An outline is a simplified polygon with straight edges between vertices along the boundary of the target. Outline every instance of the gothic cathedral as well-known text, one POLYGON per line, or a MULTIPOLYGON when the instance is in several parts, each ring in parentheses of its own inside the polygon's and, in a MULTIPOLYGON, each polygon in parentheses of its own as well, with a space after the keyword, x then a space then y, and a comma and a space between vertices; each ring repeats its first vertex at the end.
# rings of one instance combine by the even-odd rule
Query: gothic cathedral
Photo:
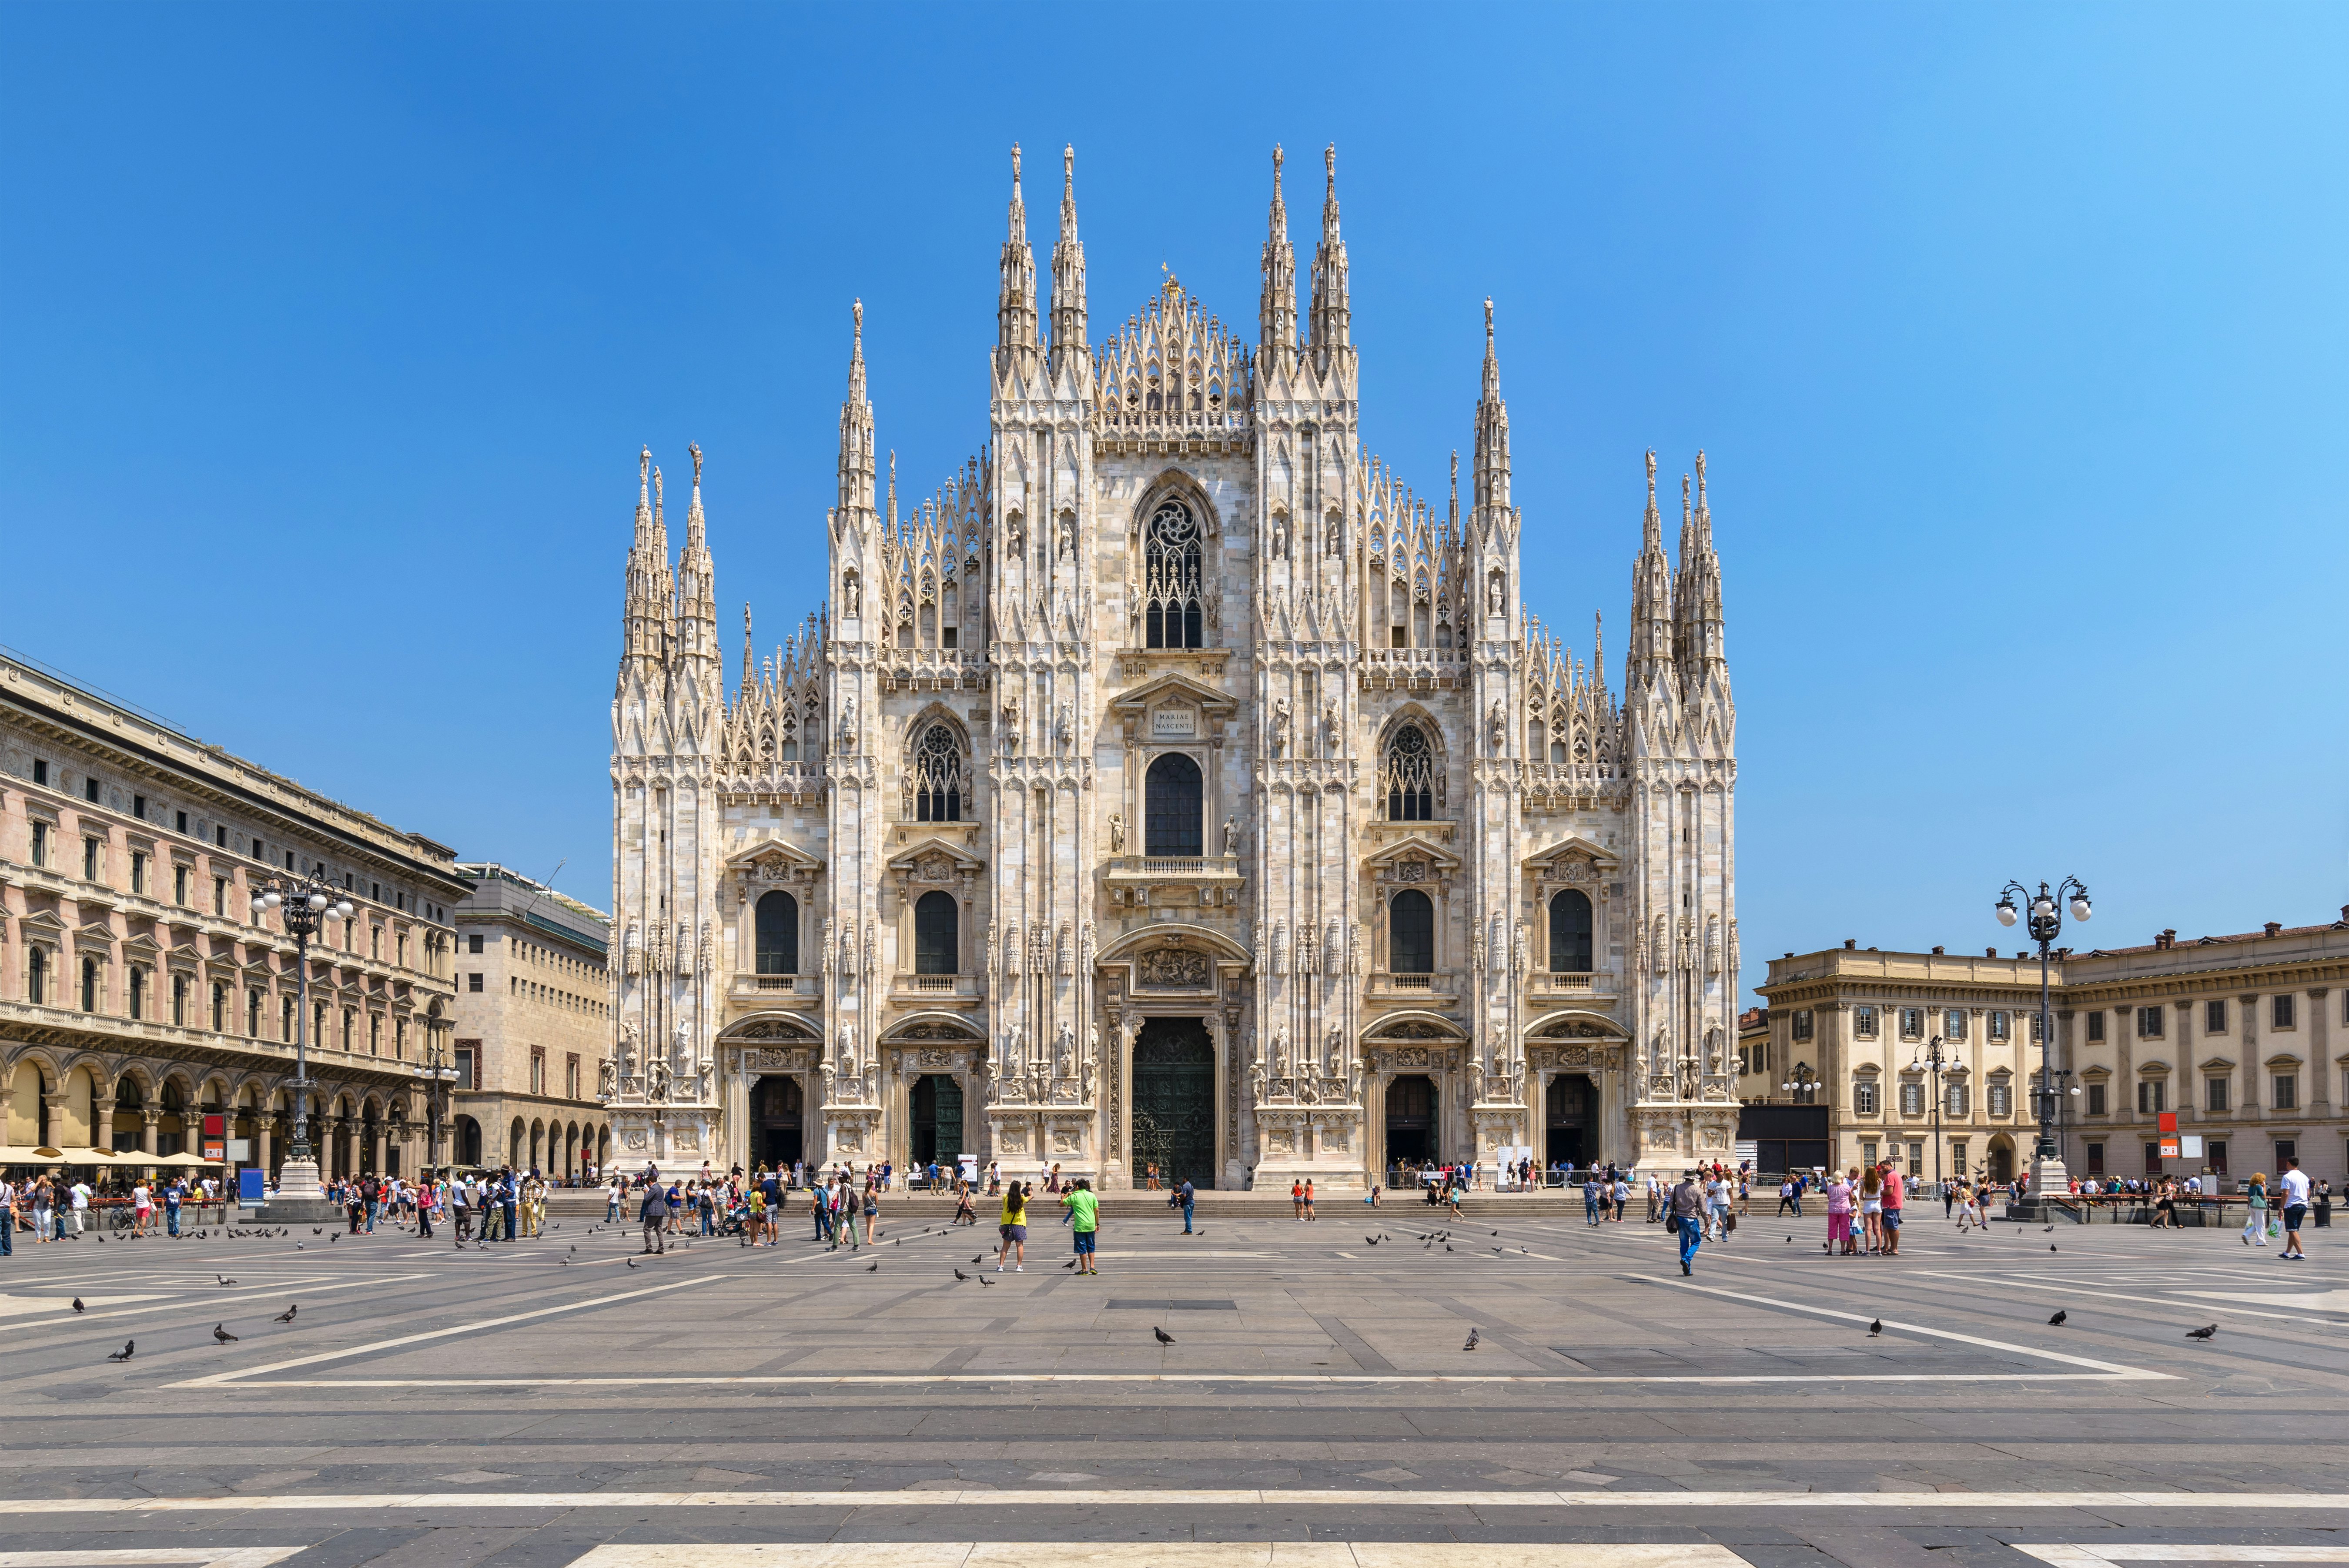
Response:
POLYGON ((1015 153, 986 447, 929 499, 900 511, 893 466, 884 492, 858 315, 841 424, 826 607, 764 662, 745 644, 737 688, 725 686, 697 448, 683 552, 671 564, 658 471, 640 476, 613 724, 616 1035, 605 1080, 622 1166, 977 1161, 1127 1188, 1156 1172, 1209 1188, 1315 1181, 1355 1190, 1430 1160, 1616 1161, 1656 1170, 1731 1156, 1735 1122, 1734 719, 1702 455, 1684 490, 1677 570, 1665 554, 1651 452, 1621 694, 1540 625, 1519 599, 1520 531, 1489 304, 1469 490, 1432 503, 1364 450, 1333 154, 1303 312, 1276 154, 1257 345, 1245 344, 1173 279, 1102 343, 1093 343, 1069 154, 1047 297, 1040 295, 1015 153))

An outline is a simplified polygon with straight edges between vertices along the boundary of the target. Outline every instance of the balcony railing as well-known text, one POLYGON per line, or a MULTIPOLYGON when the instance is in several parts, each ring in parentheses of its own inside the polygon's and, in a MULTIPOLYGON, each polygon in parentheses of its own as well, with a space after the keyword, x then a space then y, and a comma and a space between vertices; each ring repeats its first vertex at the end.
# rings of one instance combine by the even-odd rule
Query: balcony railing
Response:
POLYGON ((821 995, 822 975, 814 974, 775 975, 768 974, 735 974, 731 985, 732 995, 741 999, 782 1000, 812 1000, 821 995))
POLYGON ((1404 991, 1428 991, 1432 989, 1433 977, 1432 974, 1398 973, 1387 976, 1393 989, 1404 991))
POLYGON ((1535 974, 1533 980, 1535 988, 1547 991, 1587 993, 1596 989, 1596 975, 1589 972, 1568 972, 1541 971, 1535 974))

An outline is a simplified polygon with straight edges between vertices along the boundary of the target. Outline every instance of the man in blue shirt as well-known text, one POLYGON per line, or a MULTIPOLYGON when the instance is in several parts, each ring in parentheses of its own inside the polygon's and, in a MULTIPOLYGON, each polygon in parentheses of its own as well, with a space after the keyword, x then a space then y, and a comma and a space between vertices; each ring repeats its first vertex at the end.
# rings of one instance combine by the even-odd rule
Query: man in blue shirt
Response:
POLYGON ((497 1191, 498 1201, 501 1207, 505 1242, 512 1243, 516 1239, 518 1187, 516 1177, 511 1168, 502 1170, 497 1191))
POLYGON ((180 1214, 184 1197, 183 1179, 174 1176, 166 1187, 163 1194, 168 1234, 176 1238, 180 1233, 180 1214))
POLYGON ((1194 1226, 1195 1188, 1187 1178, 1182 1181, 1177 1190, 1177 1196, 1185 1222, 1184 1234, 1195 1233, 1194 1226))

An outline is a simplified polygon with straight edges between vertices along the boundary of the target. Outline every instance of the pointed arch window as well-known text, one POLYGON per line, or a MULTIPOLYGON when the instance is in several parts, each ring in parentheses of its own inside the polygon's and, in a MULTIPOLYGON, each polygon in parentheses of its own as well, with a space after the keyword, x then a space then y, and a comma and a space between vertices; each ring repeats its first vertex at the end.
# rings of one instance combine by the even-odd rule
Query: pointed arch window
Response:
POLYGON ((1152 763, 1145 779, 1144 823, 1144 854, 1149 857, 1196 858, 1204 853, 1203 777, 1196 760, 1184 753, 1167 753, 1152 763))
POLYGON ((755 915, 755 947, 756 973, 762 975, 796 975, 799 971, 799 906, 793 894, 779 890, 767 892, 759 899, 755 915))
POLYGON ((962 808, 965 791, 961 752, 953 731, 945 724, 933 724, 926 728, 917 741, 912 771, 916 820, 954 822, 962 820, 962 808))
POLYGON ((958 908, 953 894, 936 890, 924 895, 916 905, 916 973, 922 975, 954 975, 958 973, 958 908))
POLYGON ((1161 502, 1153 514, 1146 531, 1143 614, 1145 646, 1184 648, 1204 646, 1202 532, 1197 520, 1184 501, 1171 498, 1161 502))
POLYGON ((1396 894, 1390 907, 1390 969, 1393 974, 1427 975, 1434 969, 1434 927, 1433 903, 1427 893, 1415 890, 1405 890, 1396 894))
POLYGON ((1424 731, 1417 724, 1405 724, 1397 729, 1389 742, 1382 766, 1387 790, 1388 820, 1394 821, 1418 821, 1433 820, 1434 801, 1434 759, 1433 748, 1424 731))
POLYGON ((1593 912, 1589 897, 1579 890, 1567 889, 1555 893, 1549 904, 1550 970, 1561 974, 1588 974, 1592 969, 1593 949, 1593 912))

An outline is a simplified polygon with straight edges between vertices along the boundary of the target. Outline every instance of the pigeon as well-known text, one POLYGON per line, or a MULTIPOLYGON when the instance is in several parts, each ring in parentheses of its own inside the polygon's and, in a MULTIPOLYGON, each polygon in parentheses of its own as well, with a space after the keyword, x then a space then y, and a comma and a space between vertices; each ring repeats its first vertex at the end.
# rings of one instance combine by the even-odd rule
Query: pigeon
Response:
POLYGON ((324 1233, 323 1227, 318 1227, 313 1226, 313 1235, 316 1236, 324 1233))
POLYGON ((338 1232, 329 1236, 330 1243, 338 1242, 342 1233, 338 1232))
POLYGON ((997 1282, 982 1274, 978 1279, 978 1283, 984 1287, 992 1285, 997 1282))
POLYGON ((216 1274, 216 1280, 220 1285, 225 1287, 237 1285, 238 1281, 216 1274))
POLYGON ((1379 1238, 1374 1236, 1368 1236, 1366 1239, 1366 1244, 1372 1246, 1379 1244, 1379 1238))
POLYGON ((1076 1267, 1077 1260, 1073 1257, 1063 1264, 1063 1269, 1069 1269, 1076 1267))
POLYGON ((866 1272, 871 1273, 877 1272, 878 1266, 877 1260, 868 1265, 866 1272))
POLYGON ((976 1255, 970 1261, 973 1264, 977 1264, 982 1262, 983 1258, 983 1254, 979 1255, 976 1255))
POLYGON ((88 1309, 80 1297, 77 1296, 71 1302, 71 1308, 77 1315, 84 1312, 88 1309))
POLYGON ((289 1324, 294 1321, 299 1304, 291 1304, 285 1313, 275 1317, 274 1321, 283 1324, 289 1324))
POLYGON ((952 1271, 957 1282, 968 1282, 970 1276, 965 1274, 958 1267, 952 1271))
POLYGON ((2214 1324, 2207 1326, 2189 1331, 2186 1337, 2199 1340, 2207 1341, 2212 1338, 2218 1331, 2219 1325, 2214 1324))
POLYGON ((628 1258, 624 1260, 627 1267, 634 1271, 637 1266, 636 1260, 632 1258, 628 1258))
POLYGON ((1499 1255, 1504 1253, 1506 1249, 1497 1245, 1490 1249, 1495 1254, 1499 1255))
POLYGON ((1792 1240, 1791 1234, 1785 1237, 1785 1242, 1790 1244, 1792 1240))
POLYGON ((1157 1341, 1162 1345, 1172 1345, 1176 1342, 1172 1336, 1168 1334, 1161 1327, 1154 1326, 1154 1334, 1157 1341))
POLYGON ((295 1244, 297 1250, 304 1250, 307 1244, 298 1240, 295 1244))
POLYGON ((2049 1326, 2061 1326, 2065 1323, 2068 1315, 2066 1310, 2058 1310, 2048 1320, 2049 1326))
POLYGON ((2056 1244, 2051 1243, 2049 1249, 2051 1253, 2054 1253, 2058 1251, 2056 1244))
POLYGON ((1879 1336, 1884 1326, 1879 1319, 1872 1320, 1868 1330, 1870 1336, 1879 1336))
POLYGON ((1496 1230, 1490 1233, 1492 1236, 1496 1237, 1499 1233, 1496 1230))
POLYGON ((135 1348, 135 1340, 127 1340, 124 1347, 120 1352, 110 1353, 107 1358, 110 1361, 126 1361, 131 1358, 135 1348))
POLYGON ((1445 1250, 1448 1253, 1455 1250, 1447 1243, 1445 1246, 1445 1250))
POLYGON ((1464 1345, 1464 1350, 1472 1352, 1477 1348, 1481 1330, 1477 1327, 1473 1326, 1464 1345))
POLYGON ((240 1337, 226 1331, 222 1324, 216 1324, 213 1334, 216 1342, 224 1344, 237 1341, 240 1337))

